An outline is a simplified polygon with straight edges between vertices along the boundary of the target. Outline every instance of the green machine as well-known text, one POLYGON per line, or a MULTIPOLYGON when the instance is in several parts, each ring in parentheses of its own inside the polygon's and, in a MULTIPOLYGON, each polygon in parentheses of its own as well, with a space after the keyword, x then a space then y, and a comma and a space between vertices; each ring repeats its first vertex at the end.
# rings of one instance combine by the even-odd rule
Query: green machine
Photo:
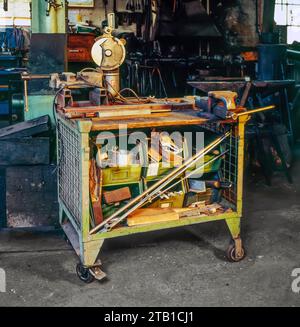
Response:
POLYGON ((67 2, 64 0, 50 0, 46 1, 32 0, 31 9, 31 28, 32 32, 29 62, 28 69, 29 74, 23 74, 24 88, 24 120, 30 120, 45 115, 50 115, 52 123, 54 122, 53 111, 53 102, 55 94, 48 87, 50 73, 59 71, 61 72, 66 69, 67 25, 67 2))

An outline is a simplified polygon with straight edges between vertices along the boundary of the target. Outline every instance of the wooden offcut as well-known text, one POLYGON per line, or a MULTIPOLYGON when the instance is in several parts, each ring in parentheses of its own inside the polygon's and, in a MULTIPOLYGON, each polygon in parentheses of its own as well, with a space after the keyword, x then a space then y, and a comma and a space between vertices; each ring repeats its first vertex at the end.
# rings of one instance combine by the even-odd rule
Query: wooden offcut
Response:
POLYGON ((5 127, 0 129, 0 138, 2 139, 27 137, 37 135, 46 132, 50 130, 50 117, 47 115, 34 119, 22 122, 11 126, 5 127))
POLYGON ((131 215, 127 218, 127 222, 128 226, 135 226, 149 224, 166 222, 179 220, 179 214, 175 211, 171 209, 167 208, 168 209, 156 208, 147 208, 143 209, 139 209, 134 212, 135 213, 131 215))
POLYGON ((130 189, 129 187, 125 187, 123 188, 117 189, 112 191, 108 191, 103 193, 104 198, 106 203, 109 204, 118 203, 122 201, 127 200, 131 198, 131 194, 130 189))

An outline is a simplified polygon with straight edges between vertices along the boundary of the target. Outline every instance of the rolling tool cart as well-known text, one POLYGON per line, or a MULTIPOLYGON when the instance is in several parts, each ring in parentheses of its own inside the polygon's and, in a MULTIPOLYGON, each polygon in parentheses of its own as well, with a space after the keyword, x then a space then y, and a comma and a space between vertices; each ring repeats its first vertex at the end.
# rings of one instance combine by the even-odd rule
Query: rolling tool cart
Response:
POLYGON ((60 223, 67 237, 80 259, 76 268, 79 278, 85 282, 104 279, 106 275, 101 269, 99 253, 105 239, 220 220, 225 220, 230 232, 232 240, 227 251, 227 256, 230 261, 237 262, 243 259, 245 254, 240 234, 240 226, 242 214, 242 205, 244 158, 244 143, 245 125, 252 113, 275 108, 272 106, 247 112, 245 108, 237 107, 235 101, 238 94, 231 92, 213 93, 214 101, 210 101, 206 106, 209 112, 205 113, 203 108, 199 108, 195 97, 169 99, 141 98, 131 89, 119 89, 119 68, 125 58, 124 42, 112 35, 113 16, 109 16, 111 22, 102 37, 98 38, 92 49, 92 57, 99 68, 84 70, 78 73, 52 74, 50 84, 56 91, 53 106, 56 110, 59 214, 60 223), (146 137, 135 144, 139 149, 134 159, 132 153, 121 147, 121 138, 125 136, 127 145, 128 138, 135 132, 142 133, 146 137), (185 147, 185 132, 189 132, 192 140, 198 132, 204 133, 204 147, 185 147), (163 132, 179 132, 184 135, 181 147, 163 132), (158 140, 158 147, 152 147, 152 136, 158 140), (99 142, 105 131, 107 143, 99 142), (167 156, 170 165, 166 167, 162 164, 167 156), (125 92, 130 93, 133 97, 124 97, 125 92), (115 139, 114 145, 110 145, 109 139, 115 139), (114 165, 102 165, 111 161, 114 165), (151 139, 150 149, 148 143, 151 139))
MULTIPOLYGON (((243 173, 244 161, 244 137, 245 125, 249 117, 248 115, 243 115, 236 120, 212 123, 198 117, 191 111, 182 112, 170 112, 161 120, 160 114, 153 114, 140 119, 130 119, 126 117, 115 119, 68 119, 62 113, 57 114, 58 156, 58 183, 60 222, 65 233, 80 258, 80 262, 77 267, 77 272, 81 280, 89 283, 95 278, 100 280, 106 276, 100 268, 101 263, 98 259, 99 253, 105 239, 183 226, 187 226, 212 221, 225 220, 233 240, 227 250, 227 256, 230 261, 237 262, 243 259, 245 255, 240 234, 240 226, 242 214, 243 173), (126 210, 131 210, 135 204, 140 209, 139 201, 143 205, 147 205, 146 197, 159 186, 151 187, 143 192, 140 190, 123 208, 119 209, 109 222, 106 217, 98 226, 91 218, 93 209, 90 204, 90 187, 89 170, 92 150, 91 141, 102 131, 114 131, 118 129, 120 122, 127 125, 129 131, 151 128, 168 127, 178 128, 178 126, 192 127, 197 130, 205 131, 215 134, 215 144, 221 144, 224 150, 219 171, 219 175, 223 182, 230 182, 230 187, 222 191, 217 205, 208 206, 208 208, 184 208, 174 211, 176 215, 166 212, 166 216, 170 215, 170 220, 150 223, 148 221, 141 224, 128 224, 126 210), (125 217, 118 221, 120 217, 125 217)), ((158 183, 166 180, 166 188, 169 181, 174 181, 171 177, 178 168, 174 168, 165 177, 160 179, 158 183)), ((177 177, 182 179, 183 171, 178 170, 177 177)), ((214 149, 212 142, 209 147, 208 151, 214 149)))

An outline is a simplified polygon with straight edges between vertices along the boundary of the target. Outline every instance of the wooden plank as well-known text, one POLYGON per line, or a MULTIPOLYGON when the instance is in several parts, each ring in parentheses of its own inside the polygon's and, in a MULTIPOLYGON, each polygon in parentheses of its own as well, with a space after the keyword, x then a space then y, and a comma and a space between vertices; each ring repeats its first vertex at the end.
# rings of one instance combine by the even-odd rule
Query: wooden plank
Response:
POLYGON ((110 105, 90 106, 86 106, 80 107, 82 106, 67 107, 63 108, 63 112, 67 113, 68 112, 75 112, 73 111, 80 113, 80 112, 84 113, 91 112, 89 113, 96 112, 107 112, 111 111, 111 112, 119 110, 121 111, 124 110, 138 110, 147 109, 152 110, 165 109, 170 110, 172 109, 172 105, 159 103, 160 104, 152 103, 142 104, 144 103, 140 104, 132 104, 114 105, 110 105))
POLYGON ((150 101, 152 102, 147 103, 131 104, 109 105, 92 106, 89 102, 85 101, 75 102, 74 106, 70 106, 63 108, 61 108, 64 113, 85 113, 108 112, 112 112, 138 110, 149 110, 153 113, 158 112, 167 112, 173 110, 184 110, 182 109, 190 110, 194 110, 194 102, 180 98, 166 99, 168 100, 154 99, 150 101))
POLYGON ((0 165, 28 165, 49 164, 50 156, 50 143, 49 138, 19 138, 15 139, 0 139, 0 165))
POLYGON ((105 110, 99 111, 98 115, 99 115, 100 118, 120 117, 127 116, 142 116, 151 114, 151 110, 149 109, 144 108, 142 109, 134 109, 127 110, 129 109, 117 110, 105 110))
POLYGON ((14 125, 3 128, 0 129, 0 137, 1 139, 12 138, 18 138, 31 136, 39 134, 45 132, 49 131, 50 127, 50 119, 48 115, 46 115, 41 117, 27 121, 22 122, 14 125))
POLYGON ((134 226, 164 222, 179 220, 179 214, 175 212, 175 211, 171 209, 153 208, 148 208, 144 209, 139 209, 134 212, 135 213, 131 215, 127 218, 127 222, 128 226, 134 226))
POLYGON ((119 117, 118 119, 114 118, 105 118, 101 119, 97 118, 92 119, 93 124, 92 127, 92 131, 107 130, 115 130, 119 129, 120 124, 127 125, 127 129, 138 128, 176 126, 195 125, 199 125, 207 123, 207 120, 197 116, 195 111, 190 111, 188 112, 173 112, 156 114, 146 115, 142 117, 119 117))

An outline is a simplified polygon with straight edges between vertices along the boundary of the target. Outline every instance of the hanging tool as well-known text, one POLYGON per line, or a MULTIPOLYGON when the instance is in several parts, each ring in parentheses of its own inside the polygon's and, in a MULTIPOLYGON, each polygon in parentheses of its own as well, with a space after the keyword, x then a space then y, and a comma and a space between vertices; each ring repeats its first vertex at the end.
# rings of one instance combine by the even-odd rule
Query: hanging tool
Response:
POLYGON ((246 104, 249 96, 250 91, 252 87, 252 83, 251 82, 247 82, 246 86, 241 99, 240 104, 241 107, 245 107, 246 104))
POLYGON ((8 11, 8 0, 4 0, 3 3, 3 9, 4 11, 8 11))
POLYGON ((141 0, 136 0, 135 3, 135 11, 138 12, 142 12, 142 5, 141 0))
POLYGON ((126 6, 125 7, 126 11, 129 11, 134 12, 135 10, 135 1, 133 0, 127 0, 126 6))
POLYGON ((47 3, 46 12, 46 16, 49 16, 50 14, 51 8, 54 8, 55 10, 61 7, 63 7, 63 3, 61 1, 61 4, 57 4, 56 1, 57 0, 45 0, 47 3))
POLYGON ((105 13, 105 18, 107 19, 108 10, 107 12, 107 10, 108 0, 103 0, 104 9, 105 13))
POLYGON ((136 31, 136 36, 139 37, 137 38, 142 37, 142 33, 143 17, 143 12, 142 5, 140 0, 136 0, 135 7, 135 13, 136 31))
POLYGON ((174 169, 170 173, 153 185, 148 189, 112 215, 100 224, 91 230, 90 235, 95 233, 105 226, 107 230, 112 228, 124 220, 128 215, 130 213, 144 205, 144 204, 150 200, 157 194, 166 186, 185 172, 189 168, 195 164, 202 158, 229 137, 230 133, 229 132, 214 141, 205 148, 198 152, 179 167, 174 169), (128 209, 128 212, 124 212, 128 209), (119 215, 123 213, 120 217, 119 215))

